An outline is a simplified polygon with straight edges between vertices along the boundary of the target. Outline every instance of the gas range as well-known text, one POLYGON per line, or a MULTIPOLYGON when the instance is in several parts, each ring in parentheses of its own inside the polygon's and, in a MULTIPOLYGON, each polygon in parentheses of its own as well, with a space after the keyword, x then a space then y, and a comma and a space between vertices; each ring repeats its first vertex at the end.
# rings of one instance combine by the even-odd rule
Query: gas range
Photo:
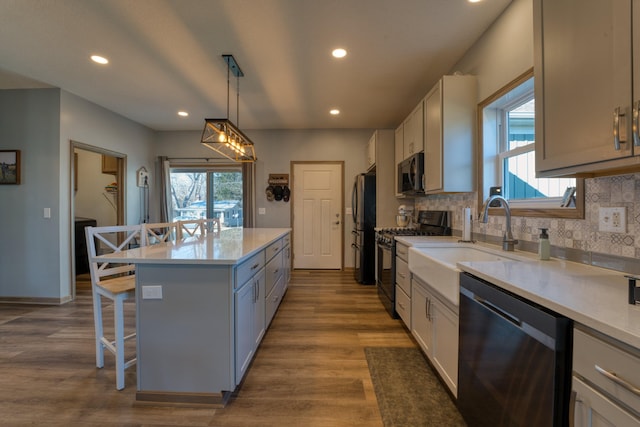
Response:
POLYGON ((446 236, 451 235, 450 218, 450 211, 420 211, 418 215, 418 225, 413 227, 391 227, 378 229, 376 232, 376 243, 391 247, 393 245, 395 236, 446 236))
POLYGON ((376 263, 376 282, 380 299, 386 309, 393 318, 399 317, 395 311, 396 289, 396 249, 395 236, 449 236, 452 234, 450 224, 450 211, 419 211, 417 225, 413 227, 397 227, 381 228, 376 231, 377 252, 376 263))

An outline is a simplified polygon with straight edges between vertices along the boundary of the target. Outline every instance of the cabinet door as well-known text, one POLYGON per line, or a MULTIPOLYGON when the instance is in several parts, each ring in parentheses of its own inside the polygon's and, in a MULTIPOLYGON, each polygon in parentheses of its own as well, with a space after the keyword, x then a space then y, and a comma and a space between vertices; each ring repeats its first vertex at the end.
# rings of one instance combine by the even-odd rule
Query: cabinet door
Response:
POLYGON ((367 168, 370 169, 374 166, 375 166, 376 160, 376 134, 374 131, 374 133, 371 137, 367 145, 367 168))
POLYGON ((235 292, 235 358, 235 376, 236 384, 239 384, 252 358, 255 348, 255 344, 253 332, 254 322, 254 312, 255 290, 253 279, 249 279, 242 287, 235 292))
POLYGON ((395 146, 395 156, 393 175, 394 173, 394 190, 396 193, 396 197, 403 197, 402 193, 398 193, 398 165, 404 158, 404 128, 403 124, 399 124, 401 125, 395 130, 394 138, 395 146))
POLYGON ((424 158, 425 182, 425 191, 432 191, 442 189, 443 185, 442 170, 443 159, 442 158, 442 114, 441 83, 438 83, 430 92, 425 99, 425 154, 424 158))
POLYGON ((432 304, 433 320, 433 354, 432 358, 434 365, 454 396, 457 396, 458 362, 458 315, 452 311, 435 297, 432 304))
POLYGON ((632 86, 631 65, 631 0, 535 0, 534 6, 536 105, 536 166, 537 172, 571 167, 627 157, 632 154, 630 126, 632 86), (617 148, 614 143, 614 111, 619 108, 624 117, 619 121, 621 141, 617 148))
POLYGON ((572 384, 572 393, 575 393, 571 400, 575 400, 575 405, 573 414, 575 427, 609 427, 613 426, 640 427, 640 420, 632 415, 603 395, 576 377, 573 377, 572 384))
POLYGON ((423 125, 423 102, 421 101, 407 118, 404 123, 403 147, 404 157, 405 158, 424 150, 423 143, 424 134, 423 125))
POLYGON ((411 329, 413 335, 427 356, 431 356, 432 341, 431 302, 431 295, 421 286, 413 280, 411 290, 411 329))

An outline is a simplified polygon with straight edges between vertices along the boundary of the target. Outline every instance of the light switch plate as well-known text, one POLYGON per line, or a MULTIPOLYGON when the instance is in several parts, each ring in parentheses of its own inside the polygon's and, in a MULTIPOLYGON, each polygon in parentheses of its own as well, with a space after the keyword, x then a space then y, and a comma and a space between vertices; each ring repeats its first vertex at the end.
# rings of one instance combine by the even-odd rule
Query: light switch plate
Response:
POLYGON ((599 231, 622 233, 626 233, 626 207, 599 207, 599 231))

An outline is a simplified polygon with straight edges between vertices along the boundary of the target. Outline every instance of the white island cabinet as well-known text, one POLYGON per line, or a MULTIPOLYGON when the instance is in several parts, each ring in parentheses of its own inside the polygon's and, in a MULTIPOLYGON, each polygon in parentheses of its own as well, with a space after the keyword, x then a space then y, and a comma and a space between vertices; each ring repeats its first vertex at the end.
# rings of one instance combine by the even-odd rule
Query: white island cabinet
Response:
POLYGON ((136 264, 137 381, 137 400, 185 403, 215 404, 222 403, 241 381, 267 326, 266 314, 267 259, 277 259, 284 265, 282 251, 288 241, 290 229, 230 229, 222 231, 220 235, 187 238, 179 242, 154 245, 102 256, 111 260, 136 264))

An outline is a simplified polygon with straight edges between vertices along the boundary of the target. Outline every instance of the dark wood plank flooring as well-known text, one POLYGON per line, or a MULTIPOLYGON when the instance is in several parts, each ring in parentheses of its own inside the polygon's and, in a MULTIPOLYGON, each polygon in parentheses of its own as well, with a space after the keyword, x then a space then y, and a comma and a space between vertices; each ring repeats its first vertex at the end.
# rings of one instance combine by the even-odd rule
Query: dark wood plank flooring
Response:
MULTIPOLYGON (((416 346, 414 341, 398 320, 391 319, 383 309, 374 287, 355 284, 351 272, 313 271, 294 271, 289 289, 260 347, 244 381, 224 409, 148 405, 135 402, 136 380, 135 367, 126 371, 126 389, 116 392, 113 356, 106 354, 104 370, 95 368, 92 307, 90 289, 78 285, 77 300, 60 307, 0 304, 0 424, 14 426, 28 425, 73 426, 378 426, 382 424, 363 349, 367 346, 416 346)), ((133 329, 134 305, 127 303, 128 328, 133 329)), ((129 355, 136 350, 133 341, 127 349, 129 355)), ((111 325, 111 319, 107 314, 106 322, 111 325)), ((108 306, 104 314, 113 312, 108 306)))

